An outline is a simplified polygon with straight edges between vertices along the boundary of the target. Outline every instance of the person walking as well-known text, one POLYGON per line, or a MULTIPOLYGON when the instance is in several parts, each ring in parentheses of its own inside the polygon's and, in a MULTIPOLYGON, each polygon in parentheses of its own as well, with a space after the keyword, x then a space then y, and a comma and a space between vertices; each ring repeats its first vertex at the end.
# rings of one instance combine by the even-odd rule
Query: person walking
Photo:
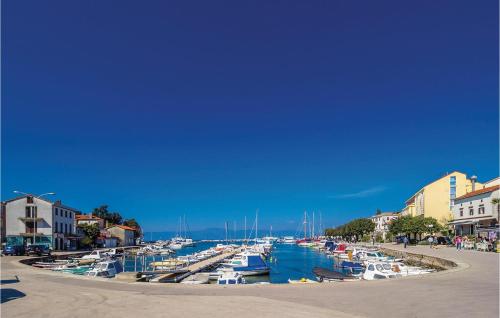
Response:
POLYGON ((429 236, 428 241, 431 249, 433 246, 433 237, 431 236, 429 236))
POLYGON ((462 245, 460 244, 462 244, 462 240, 460 236, 456 236, 455 239, 456 248, 457 250, 461 250, 462 245))
POLYGON ((408 240, 407 236, 404 236, 403 241, 405 250, 407 248, 408 240))

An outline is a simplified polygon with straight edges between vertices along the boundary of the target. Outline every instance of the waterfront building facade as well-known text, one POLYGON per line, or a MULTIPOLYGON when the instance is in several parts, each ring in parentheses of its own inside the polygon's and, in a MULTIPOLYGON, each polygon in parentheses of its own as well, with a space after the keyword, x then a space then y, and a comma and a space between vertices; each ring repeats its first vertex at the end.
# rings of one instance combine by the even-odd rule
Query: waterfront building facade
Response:
POLYGON ((500 204, 494 204, 493 199, 498 199, 500 196, 500 185, 493 185, 495 186, 488 187, 473 191, 455 199, 455 204, 453 207, 454 220, 449 224, 454 226, 455 231, 457 235, 480 235, 484 237, 488 237, 489 233, 498 231, 498 223, 500 216, 500 204))
POLYGON ((444 176, 426 185, 409 198, 406 202, 401 214, 404 215, 432 217, 439 221, 443 225, 447 224, 453 218, 452 211, 456 198, 483 187, 481 183, 477 182, 476 177, 467 178, 466 174, 456 171, 444 176))
POLYGON ((136 229, 128 226, 122 225, 113 225, 107 228, 107 232, 109 233, 109 236, 118 238, 118 246, 131 246, 135 245, 135 233, 136 229))
POLYGON ((371 217, 372 222, 376 223, 375 224, 374 234, 376 235, 377 233, 381 234, 384 240, 386 239, 386 236, 389 230, 389 224, 392 220, 397 218, 399 217, 399 213, 393 212, 382 212, 371 217))
POLYGON ((5 240, 7 244, 12 245, 45 244, 56 250, 69 249, 76 249, 77 243, 77 239, 75 229, 75 214, 79 213, 78 210, 62 204, 61 201, 52 202, 43 198, 38 198, 32 195, 26 195, 2 202, 2 215, 4 216, 5 230, 5 240))

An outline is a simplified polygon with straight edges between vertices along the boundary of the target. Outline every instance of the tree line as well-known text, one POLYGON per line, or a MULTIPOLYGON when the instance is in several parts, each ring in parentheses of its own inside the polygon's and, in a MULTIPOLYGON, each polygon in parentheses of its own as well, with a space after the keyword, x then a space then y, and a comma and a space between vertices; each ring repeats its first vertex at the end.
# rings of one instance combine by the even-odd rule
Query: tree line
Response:
POLYGON ((423 233, 434 234, 445 230, 441 224, 434 218, 430 217, 418 216, 411 216, 402 216, 396 219, 392 220, 389 224, 388 229, 391 234, 395 235, 399 235, 403 234, 408 236, 412 234, 416 237, 417 235, 421 236, 423 233))
POLYGON ((365 235, 373 232, 375 228, 375 223, 371 219, 365 218, 359 218, 342 225, 338 226, 334 228, 329 228, 325 229, 325 236, 334 237, 340 237, 345 239, 349 239, 354 237, 357 241, 365 235))

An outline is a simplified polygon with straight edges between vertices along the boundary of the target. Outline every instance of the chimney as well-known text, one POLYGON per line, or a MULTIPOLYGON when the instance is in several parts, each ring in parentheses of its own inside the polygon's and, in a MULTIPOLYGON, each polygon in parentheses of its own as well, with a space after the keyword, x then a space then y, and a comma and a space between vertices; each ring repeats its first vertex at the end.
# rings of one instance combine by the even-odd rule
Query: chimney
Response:
POLYGON ((475 191, 475 185, 477 180, 477 176, 473 175, 474 176, 471 176, 472 187, 472 191, 475 191))

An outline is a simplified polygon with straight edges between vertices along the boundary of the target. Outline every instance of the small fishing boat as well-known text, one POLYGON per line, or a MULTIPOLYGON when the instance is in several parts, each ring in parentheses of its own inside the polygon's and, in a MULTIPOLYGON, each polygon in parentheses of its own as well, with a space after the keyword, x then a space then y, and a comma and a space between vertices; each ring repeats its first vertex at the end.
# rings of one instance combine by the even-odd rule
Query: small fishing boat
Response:
POLYGON ((361 280, 359 276, 348 275, 335 271, 330 270, 325 268, 315 267, 314 266, 313 271, 313 272, 316 276, 317 280, 320 282, 339 282, 354 281, 361 280))
POLYGON ((317 283, 319 282, 310 279, 304 278, 300 278, 302 279, 296 280, 288 279, 288 283, 291 284, 312 284, 317 283))
POLYGON ((217 279, 217 284, 220 285, 234 285, 245 284, 246 282, 242 274, 238 272, 228 271, 224 271, 222 272, 221 272, 217 279))
POLYGON ((238 272, 245 276, 262 275, 268 274, 270 270, 269 265, 265 261, 261 253, 246 252, 238 254, 232 259, 227 263, 223 263, 222 266, 223 270, 227 271, 231 271, 238 272))
POLYGON ((168 260, 151 262, 150 265, 153 269, 154 270, 171 270, 176 269, 183 266, 187 264, 188 263, 184 260, 174 259, 170 259, 168 260))
POLYGON ((363 274, 363 279, 368 280, 386 279, 391 278, 398 278, 403 276, 399 273, 393 271, 390 264, 381 262, 368 262, 365 270, 363 274))
POLYGON ((346 261, 342 261, 342 263, 338 266, 342 268, 347 268, 356 271, 360 270, 359 271, 364 269, 363 264, 362 264, 358 262, 346 261))
POLYGON ((409 266, 405 264, 402 262, 389 262, 388 264, 390 265, 392 270, 396 273, 400 274, 403 276, 408 276, 419 275, 428 274, 436 271, 434 269, 430 269, 413 266, 409 266))
POLYGON ((85 276, 92 277, 97 277, 110 278, 114 277, 119 273, 123 271, 123 268, 120 262, 116 260, 111 260, 107 261, 103 261, 98 263, 92 268, 86 272, 85 271, 85 276))

